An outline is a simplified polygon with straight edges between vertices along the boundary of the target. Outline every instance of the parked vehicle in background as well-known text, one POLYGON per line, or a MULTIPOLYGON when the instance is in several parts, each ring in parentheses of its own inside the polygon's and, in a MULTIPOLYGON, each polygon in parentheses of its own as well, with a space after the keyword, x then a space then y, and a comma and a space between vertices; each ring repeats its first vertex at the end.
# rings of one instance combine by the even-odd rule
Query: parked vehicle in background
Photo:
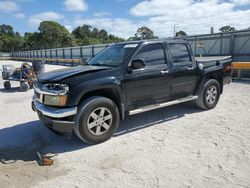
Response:
POLYGON ((33 98, 32 105, 33 109, 37 112, 40 119, 46 126, 55 131, 63 133, 70 133, 74 130, 77 136, 86 143, 93 144, 99 143, 107 140, 114 134, 118 127, 119 121, 128 115, 132 115, 159 108, 180 103, 194 100, 197 106, 206 110, 214 108, 216 106, 223 91, 223 85, 231 82, 231 65, 232 61, 231 57, 225 57, 217 59, 196 61, 190 46, 186 41, 174 39, 168 39, 166 40, 144 41, 120 43, 115 44, 106 48, 89 61, 86 65, 49 72, 40 76, 34 86, 35 94, 33 98))
POLYGON ((4 83, 4 87, 6 90, 10 90, 11 88, 11 81, 16 81, 20 83, 20 91, 26 92, 27 91, 31 88, 33 88, 33 83, 36 79, 38 75, 39 74, 43 71, 44 67, 44 62, 40 61, 42 62, 32 62, 32 67, 31 65, 27 63, 23 63, 20 68, 15 68, 14 65, 3 65, 2 68, 2 79, 6 81, 4 83))

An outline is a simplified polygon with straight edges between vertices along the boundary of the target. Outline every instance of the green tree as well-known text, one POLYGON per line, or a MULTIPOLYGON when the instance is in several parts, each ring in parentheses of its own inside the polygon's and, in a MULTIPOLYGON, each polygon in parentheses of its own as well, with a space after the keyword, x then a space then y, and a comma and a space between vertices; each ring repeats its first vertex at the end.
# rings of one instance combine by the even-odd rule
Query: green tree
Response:
POLYGON ((25 33, 23 37, 18 33, 14 31, 12 26, 4 24, 0 25, 0 51, 4 51, 9 52, 13 50, 32 50, 48 48, 66 47, 80 45, 96 44, 107 43, 111 43, 124 41, 124 39, 120 38, 108 33, 106 30, 102 29, 93 28, 89 25, 80 26, 74 29, 72 33, 71 33, 63 26, 58 23, 51 21, 45 21, 41 22, 37 32, 29 32, 25 33))
POLYGON ((93 44, 110 43, 124 41, 124 39, 122 39, 113 35, 109 34, 108 33, 107 31, 103 29, 99 30, 97 28, 93 28, 89 25, 84 25, 76 28, 72 31, 72 34, 75 38, 77 46, 78 45, 86 45, 93 44))
POLYGON ((13 27, 9 25, 3 24, 1 25, 0 26, 0 51, 8 52, 20 49, 20 48, 22 44, 22 38, 18 32, 14 32, 13 27))
POLYGON ((69 47, 76 46, 77 45, 75 39, 74 35, 70 34, 65 38, 64 37, 63 43, 63 47, 69 47))
POLYGON ((22 50, 30 50, 41 49, 42 43, 41 45, 42 40, 41 38, 41 34, 37 32, 29 33, 28 32, 24 34, 23 41, 22 50))
POLYGON ((128 40, 130 41, 135 40, 142 40, 151 39, 155 39, 159 37, 155 36, 153 31, 147 27, 143 26, 145 27, 141 27, 137 29, 137 31, 134 36, 129 38, 128 40))
POLYGON ((97 28, 93 28, 92 33, 92 37, 94 38, 98 38, 99 36, 99 30, 97 28))
POLYGON ((232 32, 237 30, 233 27, 229 26, 224 26, 222 27, 218 30, 224 33, 227 32, 232 32))
POLYGON ((15 32, 14 34, 13 27, 12 26, 4 24, 0 25, 0 35, 3 35, 14 36, 15 32))
POLYGON ((71 37, 69 31, 63 26, 53 21, 45 21, 41 22, 39 27, 38 29, 40 32, 40 40, 41 38, 40 44, 42 48, 53 48, 69 46, 73 43, 72 42, 73 38, 71 37))
POLYGON ((97 39, 99 36, 99 30, 95 28, 95 35, 91 29, 93 28, 89 25, 82 25, 84 26, 79 26, 72 31, 72 35, 75 37, 77 45, 82 45, 95 44, 101 42, 97 39))
POLYGON ((176 32, 176 36, 175 34, 176 37, 187 36, 186 32, 182 31, 180 31, 176 32))
POLYGON ((93 28, 89 25, 82 25, 84 26, 79 26, 72 31, 72 34, 76 37, 74 38, 78 38, 81 39, 90 37, 91 32, 91 28, 93 28))

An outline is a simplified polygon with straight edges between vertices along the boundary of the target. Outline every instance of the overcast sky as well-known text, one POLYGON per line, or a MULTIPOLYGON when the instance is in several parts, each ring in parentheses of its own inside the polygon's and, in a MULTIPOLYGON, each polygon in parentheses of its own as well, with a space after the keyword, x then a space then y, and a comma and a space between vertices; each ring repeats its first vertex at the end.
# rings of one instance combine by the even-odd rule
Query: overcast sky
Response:
POLYGON ((127 38, 134 35, 138 27, 143 26, 147 26, 152 29, 157 36, 162 37, 168 37, 173 35, 174 24, 177 30, 183 30, 189 35, 209 33, 212 25, 217 32, 221 26, 230 25, 238 29, 250 28, 250 0, 6 0, 0 0, 0 24, 9 24, 22 34, 25 32, 36 31, 40 22, 44 20, 54 20, 65 26, 70 31, 77 26, 87 24, 94 26, 98 28, 103 28, 115 35, 123 38, 127 38))

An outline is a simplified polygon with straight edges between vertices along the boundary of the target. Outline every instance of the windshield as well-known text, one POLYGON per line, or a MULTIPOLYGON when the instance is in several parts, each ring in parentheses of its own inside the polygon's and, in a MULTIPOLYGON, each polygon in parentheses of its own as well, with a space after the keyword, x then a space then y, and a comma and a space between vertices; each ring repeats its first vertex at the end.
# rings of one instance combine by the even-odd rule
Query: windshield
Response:
POLYGON ((125 60, 131 52, 137 45, 138 44, 121 44, 117 45, 114 45, 106 48, 98 54, 88 62, 88 65, 107 66, 117 67, 115 66, 117 66, 125 60))

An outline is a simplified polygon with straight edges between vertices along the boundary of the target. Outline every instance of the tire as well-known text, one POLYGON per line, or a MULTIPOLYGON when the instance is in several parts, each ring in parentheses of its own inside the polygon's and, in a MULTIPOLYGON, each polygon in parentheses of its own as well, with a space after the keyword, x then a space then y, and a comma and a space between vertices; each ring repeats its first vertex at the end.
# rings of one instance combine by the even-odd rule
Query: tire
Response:
POLYGON ((5 81, 4 83, 4 87, 6 90, 10 90, 11 89, 11 85, 10 81, 5 81))
POLYGON ((116 104, 111 100, 107 98, 103 97, 96 96, 94 97, 90 97, 79 106, 78 111, 76 118, 76 125, 74 126, 74 130, 76 134, 80 139, 86 143, 91 144, 97 144, 105 141, 111 138, 113 134, 114 134, 118 127, 120 118, 118 109, 116 104))
POLYGON ((216 106, 218 102, 220 97, 221 91, 220 85, 217 80, 213 79, 209 79, 204 82, 198 92, 198 98, 196 101, 196 105, 200 108, 207 110, 212 109, 216 106))
POLYGON ((23 92, 25 92, 29 90, 30 88, 29 84, 26 82, 22 82, 20 85, 20 90, 23 92))

